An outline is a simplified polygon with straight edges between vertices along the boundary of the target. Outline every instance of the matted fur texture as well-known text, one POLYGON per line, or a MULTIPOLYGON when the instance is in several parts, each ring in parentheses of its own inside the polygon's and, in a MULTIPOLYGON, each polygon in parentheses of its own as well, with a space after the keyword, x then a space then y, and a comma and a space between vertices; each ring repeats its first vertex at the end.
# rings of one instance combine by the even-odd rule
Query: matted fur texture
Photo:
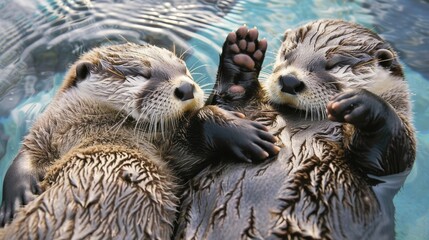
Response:
MULTIPOLYGON (((250 104, 232 93, 219 88, 217 102, 226 107, 233 105, 237 110, 261 120, 270 126, 270 131, 282 141, 283 147, 275 160, 258 166, 240 165, 207 168, 191 182, 183 200, 176 239, 394 239, 394 213, 393 198, 402 185, 414 162, 416 147, 411 113, 410 94, 396 55, 389 45, 377 35, 364 27, 340 20, 319 20, 286 32, 271 73, 266 81, 262 81, 264 97, 257 95, 250 99, 260 102, 250 104)), ((217 86, 239 84, 243 87, 260 85, 249 79, 231 83, 232 79, 225 79, 219 76, 217 86)), ((233 53, 221 54, 221 58, 232 57, 229 62, 233 62, 233 53)), ((222 68, 237 70, 243 69, 229 65, 222 68)), ((224 46, 232 44, 227 40, 224 46)))

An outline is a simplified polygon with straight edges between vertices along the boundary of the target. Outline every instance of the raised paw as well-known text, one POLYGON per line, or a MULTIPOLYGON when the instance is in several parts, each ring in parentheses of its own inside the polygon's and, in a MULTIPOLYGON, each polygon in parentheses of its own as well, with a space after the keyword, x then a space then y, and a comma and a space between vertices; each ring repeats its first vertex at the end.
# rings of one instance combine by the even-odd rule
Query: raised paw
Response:
POLYGON ((223 50, 220 57, 220 61, 215 88, 217 96, 215 98, 214 104, 216 104, 216 100, 221 103, 228 103, 239 100, 246 101, 251 98, 257 96, 260 90, 258 78, 265 55, 267 47, 267 43, 266 39, 258 40, 259 33, 256 28, 249 29, 245 26, 242 26, 234 32, 229 33, 223 46, 223 50))
POLYGON ((328 118, 332 121, 349 123, 354 125, 358 128, 364 130, 373 131, 383 126, 390 115, 392 111, 391 107, 382 99, 369 91, 363 90, 353 90, 347 92, 341 93, 333 97, 327 105, 327 110, 328 118))
POLYGON ((260 71, 267 47, 267 41, 264 39, 259 41, 258 39, 259 31, 255 28, 249 30, 246 26, 242 26, 234 32, 229 33, 224 44, 223 52, 221 57, 225 60, 232 60, 232 63, 245 71, 260 71))

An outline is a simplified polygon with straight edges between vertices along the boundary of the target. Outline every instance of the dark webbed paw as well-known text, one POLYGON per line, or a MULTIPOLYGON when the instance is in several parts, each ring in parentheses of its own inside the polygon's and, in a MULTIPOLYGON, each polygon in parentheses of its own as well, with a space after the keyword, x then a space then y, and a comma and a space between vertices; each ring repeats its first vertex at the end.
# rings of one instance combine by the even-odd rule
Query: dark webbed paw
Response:
POLYGON ((19 154, 12 164, 8 170, 6 174, 4 183, 3 188, 3 195, 2 204, 0 210, 0 226, 2 227, 7 223, 11 222, 17 210, 22 206, 27 204, 39 195, 42 191, 40 187, 38 178, 32 174, 27 170, 28 166, 25 166, 23 162, 19 161, 22 159, 22 154, 19 154))
POLYGON ((259 123, 245 119, 243 114, 234 112, 225 112, 226 124, 216 128, 211 129, 211 133, 214 147, 216 151, 216 155, 228 155, 232 157, 237 158, 242 161, 249 162, 258 162, 277 154, 281 149, 274 144, 278 139, 269 133, 266 127, 259 123))
POLYGON ((410 165, 409 158, 413 151, 411 145, 410 137, 401 119, 392 106, 380 97, 366 90, 361 89, 344 92, 334 97, 327 105, 328 118, 333 121, 350 123, 357 128, 346 142, 351 158, 349 159, 365 172, 374 175, 387 175, 403 171, 410 165))
POLYGON ((328 118, 333 121, 349 123, 364 131, 375 131, 384 126, 391 115, 392 109, 383 99, 368 91, 364 90, 354 90, 339 94, 332 98, 330 102, 327 105, 328 118))
POLYGON ((267 43, 266 39, 258 40, 259 31, 255 28, 249 30, 246 26, 242 26, 234 32, 229 33, 225 41, 220 59, 220 63, 215 87, 217 94, 216 98, 220 98, 228 102, 232 100, 247 99, 256 95, 260 88, 258 78, 265 55, 267 47, 267 43))
POLYGON ((221 57, 225 60, 231 60, 232 64, 240 68, 244 71, 260 71, 264 58, 265 52, 267 48, 267 41, 264 39, 259 41, 258 39, 259 31, 255 28, 249 30, 246 26, 241 26, 243 27, 238 28, 236 32, 229 33, 224 44, 223 52, 221 57))

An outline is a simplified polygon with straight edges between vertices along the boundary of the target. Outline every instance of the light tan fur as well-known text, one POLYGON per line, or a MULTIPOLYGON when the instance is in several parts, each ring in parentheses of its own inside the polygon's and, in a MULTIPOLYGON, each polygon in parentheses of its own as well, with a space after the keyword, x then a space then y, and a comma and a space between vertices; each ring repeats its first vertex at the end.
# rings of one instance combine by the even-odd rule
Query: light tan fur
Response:
POLYGON ((176 57, 169 51, 148 45, 128 44, 98 48, 84 55, 71 67, 60 90, 46 110, 37 120, 24 140, 21 152, 24 162, 21 167, 32 174, 44 177, 42 185, 44 192, 23 208, 19 210, 14 221, 3 229, 1 239, 24 239, 28 238, 55 239, 61 238, 74 239, 88 238, 97 239, 167 239, 172 236, 178 199, 176 195, 178 190, 177 179, 166 161, 181 155, 172 153, 172 146, 177 139, 173 139, 173 132, 187 112, 194 111, 203 106, 203 93, 199 86, 195 84, 194 98, 183 102, 174 98, 174 89, 184 82, 194 83, 183 61, 176 57), (76 75, 76 67, 83 62, 89 62, 95 67, 87 79, 79 80, 76 75), (128 76, 117 70, 118 66, 131 67, 123 71, 139 70, 138 74, 128 76), (150 77, 159 79, 159 85, 151 89, 148 81, 150 77), (141 102, 140 95, 146 93, 148 97, 141 102))

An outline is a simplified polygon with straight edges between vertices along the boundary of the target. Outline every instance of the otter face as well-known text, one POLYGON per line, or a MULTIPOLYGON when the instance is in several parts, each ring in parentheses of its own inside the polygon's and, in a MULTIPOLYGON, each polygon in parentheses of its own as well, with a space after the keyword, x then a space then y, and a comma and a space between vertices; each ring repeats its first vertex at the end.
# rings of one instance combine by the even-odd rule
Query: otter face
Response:
POLYGON ((346 89, 353 88, 363 88, 380 95, 387 89, 396 85, 398 81, 403 81, 403 75, 399 64, 395 58, 395 54, 381 38, 367 29, 357 25, 339 20, 320 20, 306 25, 295 30, 290 30, 285 32, 284 40, 278 52, 273 72, 264 86, 269 100, 275 104, 284 105, 305 111, 312 118, 316 117, 320 119, 326 118, 325 107, 330 97, 346 89))
POLYGON ((151 131, 156 131, 157 125, 161 128, 167 128, 187 113, 203 107, 204 103, 204 94, 202 90, 193 80, 184 62, 178 58, 170 51, 149 45, 139 45, 129 44, 112 46, 95 49, 82 57, 76 67, 76 76, 74 84, 79 93, 90 99, 103 103, 133 118, 140 124, 151 125, 151 131))

